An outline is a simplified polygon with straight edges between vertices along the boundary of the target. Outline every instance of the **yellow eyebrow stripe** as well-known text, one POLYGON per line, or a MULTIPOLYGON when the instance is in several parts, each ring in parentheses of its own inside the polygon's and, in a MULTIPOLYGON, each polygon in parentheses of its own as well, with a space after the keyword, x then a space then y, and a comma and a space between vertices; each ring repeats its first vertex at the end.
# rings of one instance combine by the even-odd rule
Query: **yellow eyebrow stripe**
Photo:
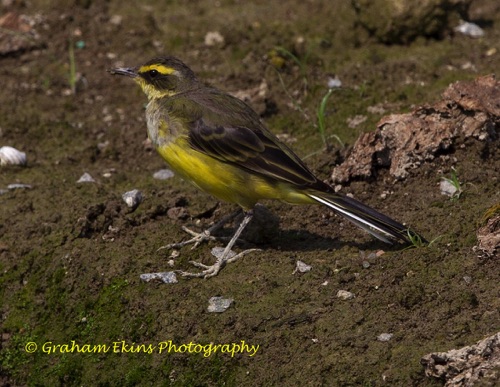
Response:
POLYGON ((164 75, 169 75, 175 72, 176 72, 176 70, 170 67, 165 66, 160 64, 154 64, 150 65, 145 65, 140 67, 139 69, 139 73, 145 73, 152 70, 155 70, 164 75))

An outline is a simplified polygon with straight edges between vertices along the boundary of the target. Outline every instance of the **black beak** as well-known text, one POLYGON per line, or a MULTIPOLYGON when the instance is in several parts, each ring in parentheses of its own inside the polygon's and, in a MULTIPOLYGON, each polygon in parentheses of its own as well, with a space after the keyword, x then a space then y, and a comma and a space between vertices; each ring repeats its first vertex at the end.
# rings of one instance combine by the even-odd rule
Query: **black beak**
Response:
POLYGON ((128 76, 134 78, 138 76, 137 69, 135 68, 116 68, 112 69, 106 70, 110 73, 114 75, 123 75, 128 76))

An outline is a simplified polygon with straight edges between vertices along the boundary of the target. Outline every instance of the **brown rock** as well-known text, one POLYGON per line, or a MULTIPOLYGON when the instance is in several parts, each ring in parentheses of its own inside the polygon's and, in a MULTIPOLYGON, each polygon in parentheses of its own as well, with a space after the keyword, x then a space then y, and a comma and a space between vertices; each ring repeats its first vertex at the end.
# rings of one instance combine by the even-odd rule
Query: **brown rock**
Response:
POLYGON ((426 376, 439 378, 446 381, 445 387, 463 387, 476 385, 480 381, 483 386, 492 385, 500 379, 500 332, 496 334, 478 342, 474 345, 469 346, 456 350, 428 354, 420 360, 425 369, 426 376))
POLYGON ((365 133, 359 137, 345 162, 333 170, 332 176, 333 182, 346 182, 352 179, 367 178, 372 177, 379 168, 389 168, 389 173, 397 179, 404 179, 410 170, 436 157, 463 138, 472 137, 485 141, 497 139, 500 125, 500 83, 492 76, 485 76, 472 81, 457 82, 449 86, 443 94, 443 100, 431 106, 422 106, 407 114, 393 114, 382 118, 378 124, 375 132, 365 133))

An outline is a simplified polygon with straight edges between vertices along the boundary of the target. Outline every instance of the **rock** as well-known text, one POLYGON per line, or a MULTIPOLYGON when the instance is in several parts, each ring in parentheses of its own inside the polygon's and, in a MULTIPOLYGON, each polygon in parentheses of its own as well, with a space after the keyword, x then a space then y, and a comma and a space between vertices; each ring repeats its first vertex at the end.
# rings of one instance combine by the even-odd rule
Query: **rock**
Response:
POLYGON ((32 187, 32 186, 28 184, 16 183, 12 183, 14 184, 9 184, 7 187, 8 190, 25 189, 31 189, 32 187))
POLYGON ((291 274, 294 274, 298 272, 302 273, 309 272, 312 268, 312 266, 308 265, 305 263, 299 260, 296 263, 296 267, 293 273, 291 274))
POLYGON ((162 169, 160 170, 159 170, 153 174, 153 178, 160 180, 166 180, 172 178, 174 175, 173 171, 172 171, 168 169, 162 169))
POLYGON ((350 300, 354 298, 355 298, 355 294, 351 292, 344 290, 339 290, 337 293, 337 298, 339 298, 343 300, 350 300))
POLYGON ((127 206, 133 210, 135 210, 143 200, 143 196, 140 190, 134 189, 123 194, 122 197, 127 206))
POLYGON ((178 281, 175 272, 160 272, 156 273, 145 273, 140 275, 140 279, 145 282, 149 282, 151 281, 158 280, 164 283, 170 284, 179 282, 178 281))
POLYGON ((4 12, 0 18, 0 56, 7 56, 40 48, 44 46, 39 34, 34 27, 43 27, 44 20, 40 14, 32 16, 22 15, 15 12, 4 12))
POLYGON ((478 38, 484 36, 484 30, 480 27, 477 24, 463 21, 463 22, 458 25, 455 29, 455 31, 459 32, 467 36, 474 38, 478 38))
POLYGON ((210 313, 221 313, 227 310, 234 301, 233 299, 228 299, 218 296, 216 296, 209 299, 209 304, 207 310, 210 313))
POLYGON ((204 39, 204 43, 206 46, 210 46, 223 45, 225 41, 225 40, 221 33, 217 31, 213 31, 211 32, 207 32, 204 39))
POLYGON ((383 333, 378 336, 377 335, 377 340, 381 342, 387 342, 391 340, 393 336, 393 334, 391 333, 383 333))
POLYGON ((77 182, 78 183, 95 183, 95 180, 89 173, 85 172, 79 179, 77 182))
POLYGON ((442 195, 445 195, 451 197, 455 196, 458 190, 458 188, 454 185, 447 179, 443 178, 440 182, 440 191, 442 195))
POLYGON ((458 350, 454 349, 447 352, 437 352, 426 355, 421 359, 421 363, 425 368, 425 376, 438 378, 445 381, 445 387, 459 387, 472 386, 480 383, 485 386, 489 385, 493 386, 500 378, 500 332, 492 336, 486 338, 473 345, 464 347, 458 350))
POLYGON ((352 179, 365 179, 373 176, 378 169, 389 168, 389 174, 398 179, 404 179, 411 170, 435 158, 464 138, 472 137, 482 141, 498 139, 498 128, 500 124, 500 106, 497 102, 500 98, 500 83, 492 76, 484 76, 472 81, 462 81, 451 84, 444 92, 442 101, 430 106, 422 106, 407 114, 394 114, 382 118, 378 124, 376 131, 362 134, 356 142, 346 160, 332 171, 332 178, 335 183, 346 182, 352 179))

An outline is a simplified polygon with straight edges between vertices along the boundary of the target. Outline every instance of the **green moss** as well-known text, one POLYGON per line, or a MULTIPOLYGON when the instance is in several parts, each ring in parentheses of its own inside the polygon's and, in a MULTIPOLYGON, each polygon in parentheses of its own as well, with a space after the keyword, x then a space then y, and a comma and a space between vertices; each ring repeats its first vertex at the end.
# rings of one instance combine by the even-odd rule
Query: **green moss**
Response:
POLYGON ((25 348, 28 343, 38 343, 37 336, 32 334, 29 327, 25 326, 16 333, 10 335, 8 343, 0 352, 0 369, 8 375, 24 380, 25 377, 24 370, 27 364, 32 363, 34 358, 37 359, 37 354, 27 353, 25 348))

